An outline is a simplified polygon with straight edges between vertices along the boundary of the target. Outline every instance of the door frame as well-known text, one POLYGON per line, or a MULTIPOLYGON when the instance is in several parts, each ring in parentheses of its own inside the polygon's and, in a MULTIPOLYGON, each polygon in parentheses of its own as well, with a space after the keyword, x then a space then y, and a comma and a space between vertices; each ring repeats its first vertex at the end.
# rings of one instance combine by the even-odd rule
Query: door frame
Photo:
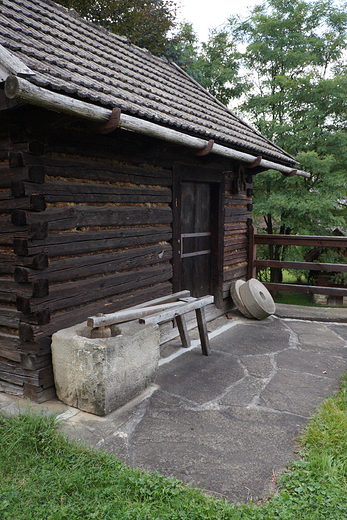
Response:
POLYGON ((223 271, 224 249, 224 214, 225 180, 224 172, 220 169, 208 167, 175 163, 173 170, 173 200, 172 204, 173 214, 173 237, 172 241, 173 253, 173 291, 176 292, 182 290, 181 283, 181 269, 182 269, 180 252, 181 248, 181 183, 185 181, 207 183, 211 185, 211 292, 215 299, 215 305, 222 308, 223 300, 223 271))

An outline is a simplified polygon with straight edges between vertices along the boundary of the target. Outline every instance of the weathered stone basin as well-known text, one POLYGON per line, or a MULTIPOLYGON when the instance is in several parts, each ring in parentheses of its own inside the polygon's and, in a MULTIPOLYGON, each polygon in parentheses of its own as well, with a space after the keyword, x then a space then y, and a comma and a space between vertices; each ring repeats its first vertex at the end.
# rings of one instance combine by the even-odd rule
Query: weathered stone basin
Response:
POLYGON ((110 338, 99 338, 93 339, 89 336, 91 331, 86 322, 56 332, 52 338, 52 353, 55 383, 58 398, 66 404, 97 415, 105 415, 129 401, 154 380, 160 356, 160 349, 159 328, 157 324, 145 325, 139 324, 136 320, 111 327, 112 334, 110 338))

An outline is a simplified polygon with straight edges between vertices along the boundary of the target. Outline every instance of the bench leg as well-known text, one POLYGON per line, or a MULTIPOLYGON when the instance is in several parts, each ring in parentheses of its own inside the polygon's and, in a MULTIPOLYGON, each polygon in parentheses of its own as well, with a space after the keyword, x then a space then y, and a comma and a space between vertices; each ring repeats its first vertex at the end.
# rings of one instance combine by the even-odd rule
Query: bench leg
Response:
POLYGON ((199 332, 201 344, 202 351, 203 355, 207 356, 211 354, 210 344, 209 341, 206 324, 204 309, 203 307, 196 309, 196 314, 199 332))
POLYGON ((181 315, 176 317, 177 326, 178 328, 182 344, 182 346, 187 348, 191 346, 190 338, 188 332, 184 315, 181 315))

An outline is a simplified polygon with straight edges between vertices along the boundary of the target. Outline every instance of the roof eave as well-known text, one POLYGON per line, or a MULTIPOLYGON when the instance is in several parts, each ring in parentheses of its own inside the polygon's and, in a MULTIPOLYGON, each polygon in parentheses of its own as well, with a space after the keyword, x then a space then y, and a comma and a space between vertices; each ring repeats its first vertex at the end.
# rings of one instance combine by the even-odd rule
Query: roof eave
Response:
MULTIPOLYGON (((310 174, 279 163, 236 150, 227 146, 212 143, 203 139, 138 118, 124 114, 119 114, 117 121, 118 127, 188 147, 198 151, 204 150, 210 145, 210 152, 242 162, 250 164, 256 161, 258 166, 264 169, 274 169, 287 176, 297 175, 310 178, 310 174)), ((10 99, 20 99, 35 105, 60 112, 66 113, 100 123, 107 123, 112 115, 112 110, 56 93, 35 85, 25 79, 11 74, 5 81, 5 94, 10 99)))

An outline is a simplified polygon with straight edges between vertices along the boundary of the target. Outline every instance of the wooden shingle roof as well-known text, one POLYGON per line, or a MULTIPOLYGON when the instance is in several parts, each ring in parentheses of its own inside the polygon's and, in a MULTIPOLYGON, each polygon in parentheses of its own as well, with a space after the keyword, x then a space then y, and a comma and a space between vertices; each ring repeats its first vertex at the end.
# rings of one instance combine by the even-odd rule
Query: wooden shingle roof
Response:
POLYGON ((213 140, 219 144, 248 153, 259 155, 287 166, 295 167, 296 160, 235 115, 177 66, 129 43, 125 38, 116 35, 83 19, 73 11, 60 6, 49 0, 0 0, 0 45, 27 66, 34 74, 25 77, 34 85, 106 108, 118 107, 124 113, 194 136, 213 140))

